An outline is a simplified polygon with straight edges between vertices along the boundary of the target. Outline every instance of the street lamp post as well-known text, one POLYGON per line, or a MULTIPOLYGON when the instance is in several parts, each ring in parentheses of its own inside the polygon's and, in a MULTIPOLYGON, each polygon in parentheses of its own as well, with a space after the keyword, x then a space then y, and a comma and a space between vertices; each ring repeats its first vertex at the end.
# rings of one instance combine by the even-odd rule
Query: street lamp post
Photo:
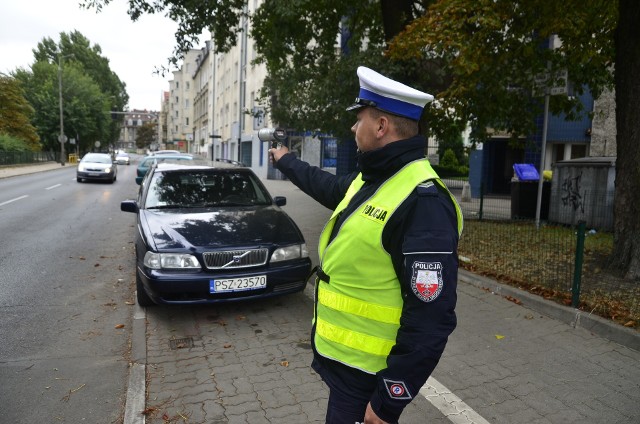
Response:
POLYGON ((65 55, 58 54, 58 68, 59 102, 60 131, 58 139, 60 143, 61 148, 60 153, 60 162, 61 166, 65 165, 64 157, 65 153, 64 144, 66 141, 66 137, 64 134, 63 104, 62 93, 62 73, 61 58, 73 56, 73 54, 65 55))

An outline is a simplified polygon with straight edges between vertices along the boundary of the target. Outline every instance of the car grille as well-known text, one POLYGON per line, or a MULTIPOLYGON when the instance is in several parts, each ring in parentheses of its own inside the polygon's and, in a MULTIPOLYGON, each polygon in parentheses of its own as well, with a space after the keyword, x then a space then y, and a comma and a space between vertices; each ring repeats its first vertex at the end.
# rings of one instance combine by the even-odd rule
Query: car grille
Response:
POLYGON ((268 249, 262 249, 225 251, 213 252, 205 252, 203 256, 207 269, 231 269, 258 266, 266 264, 268 257, 268 249))

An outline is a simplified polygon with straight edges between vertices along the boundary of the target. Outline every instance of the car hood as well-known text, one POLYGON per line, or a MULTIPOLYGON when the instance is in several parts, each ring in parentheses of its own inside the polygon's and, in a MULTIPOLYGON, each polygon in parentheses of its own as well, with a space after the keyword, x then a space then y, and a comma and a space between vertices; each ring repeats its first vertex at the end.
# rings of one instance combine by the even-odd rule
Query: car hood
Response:
POLYGON ((156 251, 180 249, 186 249, 194 251, 225 248, 229 246, 238 247, 246 247, 259 245, 266 246, 273 244, 285 245, 303 242, 303 238, 298 228, 286 213, 275 206, 255 206, 251 207, 217 208, 215 211, 199 209, 161 210, 140 210, 140 216, 141 224, 149 238, 149 242, 155 244, 156 251))

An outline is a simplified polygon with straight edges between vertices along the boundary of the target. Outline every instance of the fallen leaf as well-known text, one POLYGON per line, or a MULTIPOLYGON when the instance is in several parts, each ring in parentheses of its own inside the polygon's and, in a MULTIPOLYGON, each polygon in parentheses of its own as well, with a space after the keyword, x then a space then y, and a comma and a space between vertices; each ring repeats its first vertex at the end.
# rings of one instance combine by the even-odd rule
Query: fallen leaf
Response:
POLYGON ((501 335, 497 334, 499 335, 495 335, 496 339, 500 340, 505 338, 505 336, 501 335))
POLYGON ((120 329, 125 327, 125 325, 123 324, 118 324, 114 327, 117 329, 120 329))
POLYGON ((635 321, 633 320, 631 320, 627 322, 624 325, 624 327, 634 327, 635 325, 635 321))
POLYGON ((98 263, 94 264, 94 267, 99 267, 100 265, 101 264, 98 263))
POLYGON ((234 345, 230 344, 226 344, 222 346, 225 348, 230 348, 234 345))
POLYGON ((522 304, 522 302, 518 299, 511 296, 504 296, 505 298, 506 299, 518 305, 522 304))
POLYGON ((149 415, 153 413, 158 409, 154 407, 149 407, 145 409, 140 413, 143 415, 149 415))
POLYGON ((237 317, 236 315, 236 320, 245 320, 246 318, 246 317, 242 315, 238 315, 237 317))
POLYGON ((289 362, 287 361, 281 361, 280 364, 281 365, 285 367, 288 367, 289 366, 289 362))
POLYGON ((134 302, 126 301, 125 300, 125 304, 128 305, 132 305, 136 304, 134 302))

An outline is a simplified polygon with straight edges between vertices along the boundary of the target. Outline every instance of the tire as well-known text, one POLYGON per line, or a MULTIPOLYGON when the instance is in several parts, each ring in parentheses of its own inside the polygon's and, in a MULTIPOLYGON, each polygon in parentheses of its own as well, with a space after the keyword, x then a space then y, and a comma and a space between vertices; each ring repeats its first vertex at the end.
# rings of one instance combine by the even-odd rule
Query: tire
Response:
POLYGON ((138 273, 136 271, 136 292, 137 302, 139 306, 146 307, 156 305, 146 292, 138 273))
POLYGON ((83 181, 83 179, 81 178, 77 178, 77 182, 80 183, 84 182, 83 181))

